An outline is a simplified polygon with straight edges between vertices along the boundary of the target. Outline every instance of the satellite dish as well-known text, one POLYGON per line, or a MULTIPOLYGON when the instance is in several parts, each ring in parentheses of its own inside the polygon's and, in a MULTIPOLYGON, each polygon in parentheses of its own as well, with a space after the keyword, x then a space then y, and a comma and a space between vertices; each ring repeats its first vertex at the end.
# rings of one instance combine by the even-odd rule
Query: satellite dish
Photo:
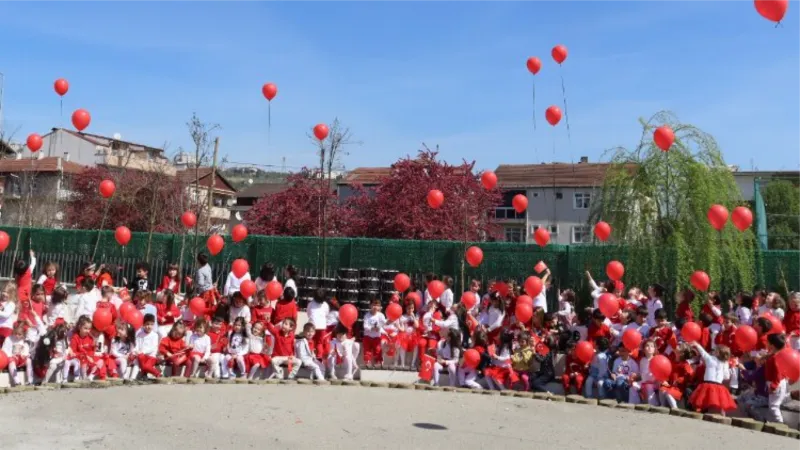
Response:
POLYGON ((120 133, 114 133, 113 138, 116 140, 120 140, 122 137, 120 133))
POLYGON ((241 212, 236 212, 235 215, 236 220, 241 222, 242 221, 242 217, 240 213, 241 212))
POLYGON ((253 182, 253 179, 251 178, 247 181, 250 186, 253 182))

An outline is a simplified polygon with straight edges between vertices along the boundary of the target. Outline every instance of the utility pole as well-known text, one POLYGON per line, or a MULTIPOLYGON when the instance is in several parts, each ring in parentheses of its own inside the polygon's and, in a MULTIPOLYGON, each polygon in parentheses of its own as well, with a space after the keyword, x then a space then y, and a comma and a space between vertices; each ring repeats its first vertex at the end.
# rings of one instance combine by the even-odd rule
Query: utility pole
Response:
POLYGON ((208 197, 208 201, 206 230, 210 231, 211 217, 211 213, 213 205, 213 191, 215 183, 216 175, 217 159, 219 143, 220 138, 216 137, 215 139, 213 156, 212 165, 211 177, 209 189, 207 196, 208 197))

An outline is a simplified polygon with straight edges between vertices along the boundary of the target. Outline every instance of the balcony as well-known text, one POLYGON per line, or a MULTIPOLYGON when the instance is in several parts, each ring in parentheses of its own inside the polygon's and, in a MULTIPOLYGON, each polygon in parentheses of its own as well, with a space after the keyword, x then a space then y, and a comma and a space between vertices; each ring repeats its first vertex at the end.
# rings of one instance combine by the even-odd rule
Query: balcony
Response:
POLYGON ((495 207, 495 220, 507 222, 508 221, 524 221, 526 216, 526 212, 519 213, 512 207, 495 207))

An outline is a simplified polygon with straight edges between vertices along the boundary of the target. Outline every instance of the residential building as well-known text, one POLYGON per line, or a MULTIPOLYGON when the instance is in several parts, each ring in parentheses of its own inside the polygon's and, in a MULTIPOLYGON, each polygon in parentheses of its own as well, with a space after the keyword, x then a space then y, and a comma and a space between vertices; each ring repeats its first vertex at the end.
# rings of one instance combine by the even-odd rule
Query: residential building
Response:
POLYGON ((589 163, 587 157, 582 157, 578 164, 562 163, 511 165, 500 165, 495 172, 504 195, 502 205, 496 208, 495 218, 503 227, 503 237, 506 242, 533 242, 533 233, 542 226, 549 231, 552 244, 579 244, 592 242, 592 229, 588 222, 592 204, 600 194, 606 172, 611 165, 607 163, 589 163), (519 194, 525 195, 528 200, 527 211, 517 214, 512 205, 512 197, 519 194))
POLYGON ((0 159, 0 224, 11 226, 23 226, 49 228, 60 228, 64 222, 63 205, 69 200, 71 193, 69 189, 71 177, 82 172, 84 167, 74 162, 67 161, 59 157, 45 157, 37 159, 0 159))
POLYGON ((243 222, 245 214, 260 198, 264 196, 278 193, 283 191, 288 188, 288 183, 262 183, 260 184, 254 184, 240 191, 236 195, 235 202, 230 208, 229 228, 243 222))
MULTIPOLYGON (((42 136, 43 144, 38 153, 46 157, 59 157, 66 161, 89 167, 104 166, 113 169, 121 169, 126 168, 147 171, 157 171, 174 176, 176 171, 175 167, 171 165, 162 148, 158 148, 123 140, 118 134, 113 137, 109 137, 59 128, 53 128, 51 132, 42 136)), ((27 146, 23 146, 21 154, 23 159, 38 155, 31 153, 27 146)))
POLYGON ((383 179, 391 175, 392 167, 359 167, 350 171, 336 182, 336 186, 337 194, 340 200, 344 200, 356 194, 359 186, 365 190, 370 196, 372 190, 380 184, 383 179))
POLYGON ((231 215, 230 208, 235 204, 236 188, 218 171, 214 171, 208 167, 201 167, 196 169, 192 168, 178 171, 176 175, 181 182, 185 184, 187 193, 191 202, 202 205, 203 211, 208 202, 210 194, 212 205, 209 212, 211 219, 211 225, 216 232, 226 232, 231 215))
POLYGON ((754 193, 756 180, 759 180, 763 189, 765 183, 774 180, 787 180, 796 183, 800 183, 800 171, 796 170, 762 171, 757 170, 751 171, 744 171, 738 170, 738 167, 733 167, 733 175, 736 183, 741 193, 744 200, 750 201, 754 201, 754 193))

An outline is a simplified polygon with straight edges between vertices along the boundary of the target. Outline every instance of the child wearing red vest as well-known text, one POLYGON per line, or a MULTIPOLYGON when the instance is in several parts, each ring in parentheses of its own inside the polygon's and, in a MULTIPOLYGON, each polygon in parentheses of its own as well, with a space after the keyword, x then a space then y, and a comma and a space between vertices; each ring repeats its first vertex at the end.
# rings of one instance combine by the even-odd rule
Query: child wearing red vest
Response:
POLYGON ((30 254, 30 263, 29 263, 22 259, 17 260, 14 265, 15 281, 17 285, 17 297, 20 302, 30 300, 32 285, 32 272, 35 268, 36 264, 35 252, 31 249, 30 254))
POLYGON ((37 284, 42 285, 44 289, 47 296, 51 296, 55 288, 58 283, 58 264, 54 262, 50 261, 44 265, 43 272, 37 280, 37 284))

